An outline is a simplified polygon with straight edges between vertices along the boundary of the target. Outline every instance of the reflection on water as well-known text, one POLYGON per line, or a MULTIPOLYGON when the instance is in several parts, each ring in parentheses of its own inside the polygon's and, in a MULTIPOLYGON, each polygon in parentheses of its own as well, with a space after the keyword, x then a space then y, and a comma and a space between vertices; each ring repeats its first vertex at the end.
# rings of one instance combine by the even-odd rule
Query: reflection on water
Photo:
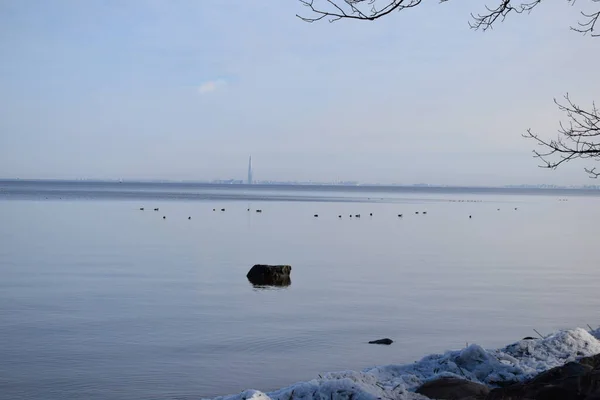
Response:
POLYGON ((252 285, 255 289, 263 289, 286 288, 291 285, 291 278, 288 276, 282 276, 280 277, 271 277, 264 279, 253 277, 248 277, 248 280, 252 285))

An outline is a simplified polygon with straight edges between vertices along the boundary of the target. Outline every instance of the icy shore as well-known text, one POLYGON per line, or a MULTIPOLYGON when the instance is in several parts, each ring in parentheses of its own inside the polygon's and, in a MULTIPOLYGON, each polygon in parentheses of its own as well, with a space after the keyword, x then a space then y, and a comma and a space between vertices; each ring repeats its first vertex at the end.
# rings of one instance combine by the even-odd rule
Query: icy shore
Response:
POLYGON ((302 382, 268 393, 252 390, 233 395, 218 397, 214 400, 279 400, 324 399, 373 400, 382 399, 415 400, 426 398, 413 392, 424 382, 446 376, 462 378, 492 386, 500 382, 515 381, 522 381, 533 377, 541 372, 579 358, 600 353, 600 329, 590 332, 580 328, 570 330, 560 331, 541 339, 532 339, 522 340, 500 349, 488 350, 474 344, 460 350, 447 352, 443 354, 427 356, 414 364, 381 366, 367 369, 361 372, 351 371, 332 372, 307 382, 302 382))

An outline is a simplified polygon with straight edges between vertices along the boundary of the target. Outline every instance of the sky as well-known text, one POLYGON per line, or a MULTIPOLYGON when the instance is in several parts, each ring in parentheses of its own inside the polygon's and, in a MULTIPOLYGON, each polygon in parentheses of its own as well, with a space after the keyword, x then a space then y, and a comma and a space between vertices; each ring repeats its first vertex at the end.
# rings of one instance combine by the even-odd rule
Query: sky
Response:
POLYGON ((481 0, 428 1, 412 9, 394 13, 375 22, 351 21, 305 23, 295 16, 310 12, 296 0, 53 0, 0 0, 0 178, 172 179, 177 180, 245 179, 249 154, 253 160, 255 180, 356 181, 376 183, 423 183, 453 185, 492 185, 542 183, 567 185, 596 184, 583 171, 592 161, 573 162, 556 170, 540 169, 531 152, 536 145, 520 136, 528 127, 546 137, 555 136, 562 116, 552 101, 568 92, 583 107, 600 98, 600 81, 597 77, 600 40, 569 31, 585 1, 570 7, 566 1, 543 3, 529 15, 513 15, 486 33, 469 29, 470 12, 483 11, 481 0))

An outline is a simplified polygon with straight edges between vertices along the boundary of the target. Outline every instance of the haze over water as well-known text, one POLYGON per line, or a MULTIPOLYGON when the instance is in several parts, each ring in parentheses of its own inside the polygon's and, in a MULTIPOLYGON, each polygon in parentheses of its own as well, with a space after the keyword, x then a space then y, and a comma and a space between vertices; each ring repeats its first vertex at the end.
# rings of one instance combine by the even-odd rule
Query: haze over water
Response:
POLYGON ((15 399, 188 399, 234 393, 248 387, 268 391, 333 370, 358 369, 381 364, 412 362, 427 354, 465 346, 466 341, 494 348, 539 332, 600 323, 596 242, 599 235, 600 197, 553 191, 501 192, 466 189, 415 189, 269 188, 116 184, 17 183, 1 182, 0 186, 0 397, 15 399), (244 277, 254 263, 292 264, 292 285, 284 289, 256 289, 244 277), (372 346, 365 342, 388 336, 396 342, 390 346, 372 346))

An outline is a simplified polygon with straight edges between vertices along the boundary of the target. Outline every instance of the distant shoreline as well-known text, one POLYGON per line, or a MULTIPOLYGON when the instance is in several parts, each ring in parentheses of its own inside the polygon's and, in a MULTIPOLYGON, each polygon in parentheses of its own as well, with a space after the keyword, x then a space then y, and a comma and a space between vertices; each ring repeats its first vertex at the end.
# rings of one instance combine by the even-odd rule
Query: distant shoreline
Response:
POLYGON ((314 183, 258 183, 254 184, 232 183, 196 182, 188 181, 150 181, 134 180, 130 181, 108 180, 77 180, 55 179, 5 179, 0 179, 0 190, 3 186, 16 187, 38 186, 42 187, 47 186, 58 187, 68 185, 69 187, 92 188, 96 187, 117 188, 125 186, 139 188, 153 188, 162 187, 196 189, 255 190, 309 191, 319 190, 336 192, 363 192, 367 191, 387 193, 420 193, 443 194, 458 194, 468 192, 472 194, 513 194, 547 195, 551 194, 564 195, 585 195, 596 196, 600 195, 600 188, 590 187, 558 187, 540 185, 540 187, 522 186, 457 186, 423 185, 346 184, 314 183))

